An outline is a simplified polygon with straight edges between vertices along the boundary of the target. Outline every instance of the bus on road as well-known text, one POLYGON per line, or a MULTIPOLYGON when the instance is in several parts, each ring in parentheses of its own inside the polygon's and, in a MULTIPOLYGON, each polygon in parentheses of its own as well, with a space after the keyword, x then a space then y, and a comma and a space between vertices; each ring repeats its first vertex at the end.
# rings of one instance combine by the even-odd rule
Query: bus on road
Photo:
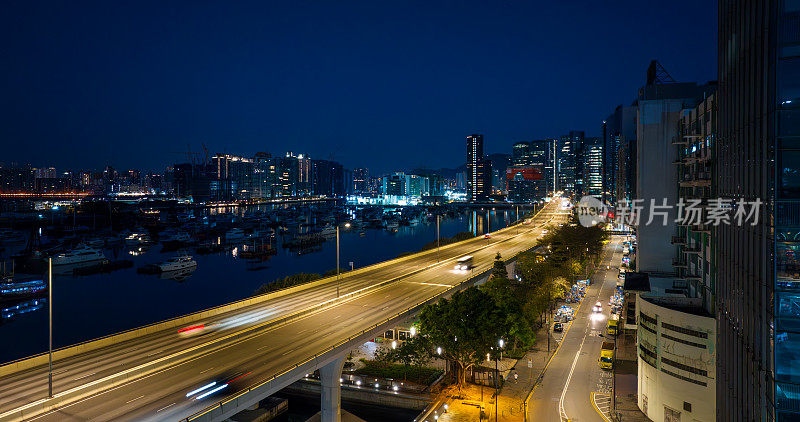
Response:
POLYGON ((455 267, 456 270, 464 270, 464 271, 468 270, 472 268, 473 262, 473 256, 466 256, 457 260, 455 267))

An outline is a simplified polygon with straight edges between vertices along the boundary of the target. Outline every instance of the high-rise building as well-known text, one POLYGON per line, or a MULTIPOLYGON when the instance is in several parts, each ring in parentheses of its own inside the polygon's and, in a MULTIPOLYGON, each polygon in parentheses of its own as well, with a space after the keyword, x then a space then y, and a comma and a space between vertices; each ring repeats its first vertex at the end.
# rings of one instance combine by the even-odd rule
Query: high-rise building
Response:
POLYGON ((491 193, 502 194, 507 189, 506 180, 506 169, 512 164, 512 156, 500 153, 486 155, 486 160, 490 161, 491 171, 491 193))
MULTIPOLYGON (((669 240, 671 244, 673 273, 669 274, 662 272, 660 267, 644 272, 649 284, 646 292, 640 292, 634 307, 628 309, 626 322, 637 321, 638 385, 639 407, 652 420, 657 422, 678 420, 717 421, 715 402, 717 384, 715 375, 717 330, 712 303, 714 282, 710 232, 700 219, 689 218, 677 221, 668 218, 667 224, 675 232, 669 240)), ((678 128, 670 143, 670 148, 676 152, 677 159, 673 163, 676 185, 671 187, 685 204, 698 200, 705 208, 710 202, 709 176, 714 128, 714 102, 711 94, 693 108, 685 108, 679 111, 678 128)), ((649 186, 664 178, 662 173, 645 171, 639 176, 646 180, 642 184, 649 186)), ((636 260, 643 259, 652 267, 656 263, 646 255, 654 252, 653 247, 636 251, 636 260)), ((644 224, 661 226, 664 222, 661 216, 655 216, 652 222, 640 221, 640 229, 644 224)), ((652 133, 644 133, 642 140, 651 141, 652 133)), ((671 121, 671 116, 664 116, 664 120, 671 121)), ((645 110, 651 109, 652 105, 646 105, 645 110)), ((680 88, 678 83, 672 88, 680 88)))
POLYGON ((581 162, 580 169, 580 195, 585 195, 592 196, 598 199, 602 199, 604 190, 603 168, 604 164, 604 147, 603 142, 600 138, 595 137, 591 138, 585 138, 579 158, 581 162))
POLYGON ((257 152, 254 158, 254 175, 255 179, 253 189, 253 198, 260 199, 265 199, 274 198, 280 194, 281 188, 279 181, 279 168, 277 160, 269 153, 265 152, 257 152))
POLYGON ((553 192, 555 184, 554 177, 554 171, 555 143, 551 138, 546 140, 535 140, 528 143, 527 157, 517 165, 525 165, 538 167, 540 169, 542 178, 545 182, 545 188, 547 192, 553 192))
POLYGON ((254 159, 226 154, 216 154, 212 159, 211 165, 215 172, 213 181, 211 183, 211 196, 212 200, 222 201, 233 200, 246 200, 251 199, 258 186, 255 170, 254 159))
POLYGON ((631 148, 631 144, 635 145, 636 127, 636 104, 629 106, 618 105, 614 112, 605 119, 601 126, 601 135, 603 143, 604 162, 603 173, 603 201, 613 204, 622 199, 631 199, 632 174, 626 174, 626 170, 631 166, 626 164, 635 162, 629 155, 630 151, 636 148, 631 148))
POLYGON ((486 201, 491 191, 491 162, 484 157, 483 144, 483 135, 478 134, 474 134, 467 137, 467 197, 469 201, 486 201))
POLYGON ((556 190, 565 192, 568 195, 576 193, 576 183, 578 183, 578 155, 581 150, 583 140, 585 136, 584 131, 570 131, 569 134, 562 136, 558 141, 557 147, 556 168, 556 190))
POLYGON ((418 175, 410 174, 405 176, 405 182, 404 193, 406 196, 419 197, 426 196, 430 195, 430 182, 428 178, 418 175))
POLYGON ((321 195, 329 197, 340 197, 345 195, 344 169, 340 163, 327 160, 319 160, 315 159, 311 160, 312 170, 312 191, 313 195, 321 195))
POLYGON ((353 171, 353 192, 356 194, 360 194, 371 193, 368 185, 369 177, 369 170, 366 168, 355 168, 353 171))
MULTIPOLYGON (((668 210, 670 224, 645 224, 650 218, 650 204, 660 205, 677 203, 677 173, 674 165, 678 155, 672 140, 678 134, 679 122, 683 110, 694 108, 697 103, 716 88, 715 84, 699 85, 695 83, 659 83, 653 80, 648 80, 648 84, 640 89, 637 104, 636 199, 641 201, 642 210, 640 222, 637 228, 638 252, 636 261, 637 271, 662 274, 673 274, 672 260, 675 248, 670 244, 671 237, 675 232, 674 222, 676 215, 675 207, 668 210)), ((660 66, 654 60, 649 67, 660 66)))
POLYGON ((311 160, 307 155, 301 154, 295 154, 291 152, 287 152, 284 157, 281 157, 278 161, 278 179, 281 186, 281 196, 287 197, 306 196, 310 195, 312 189, 311 170, 311 160))
POLYGON ((398 172, 393 174, 382 177, 382 191, 383 195, 394 196, 405 196, 405 174, 401 172, 398 172))
POLYGON ((521 165, 527 165, 532 164, 528 161, 530 155, 531 143, 526 141, 521 141, 516 143, 512 147, 512 165, 516 166, 521 165))
POLYGON ((508 192, 508 201, 518 203, 528 203, 540 200, 547 195, 547 182, 543 175, 541 166, 537 165, 525 166, 509 166, 506 171, 506 181, 508 192))
POLYGON ((34 169, 36 179, 48 178, 46 179, 54 179, 58 177, 56 169, 53 167, 48 167, 46 168, 38 168, 34 169))
POLYGON ((763 201, 757 225, 721 225, 711 229, 716 269, 716 305, 718 337, 717 404, 720 420, 788 421, 800 418, 800 286, 800 151, 800 49, 800 4, 796 1, 737 1, 719 0, 718 53, 717 134, 712 151, 715 162, 712 186, 714 196, 735 201, 763 201))

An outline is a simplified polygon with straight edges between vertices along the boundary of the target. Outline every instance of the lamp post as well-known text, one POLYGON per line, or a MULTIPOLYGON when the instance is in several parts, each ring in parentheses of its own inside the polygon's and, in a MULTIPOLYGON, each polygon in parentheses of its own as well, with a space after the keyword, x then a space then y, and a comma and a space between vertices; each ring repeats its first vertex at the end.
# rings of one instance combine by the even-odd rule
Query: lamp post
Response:
POLYGON ((439 219, 439 215, 437 212, 436 217, 436 227, 437 247, 437 262, 440 262, 440 240, 439 219))
POLYGON ((499 399, 498 386, 498 375, 499 377, 498 363, 497 354, 495 354, 495 374, 494 378, 495 390, 495 422, 499 421, 498 420, 498 403, 499 399))
MULTIPOLYGON (((340 288, 339 284, 340 276, 340 244, 339 233, 340 231, 338 223, 336 226, 336 263, 337 285, 337 290, 336 288, 337 298, 341 297, 340 296, 340 288)), ((350 227, 350 223, 345 223, 345 227, 348 228, 350 227)))
POLYGON ((48 298, 49 318, 48 316, 49 324, 49 343, 48 366, 48 397, 53 398, 52 371, 52 334, 53 330, 52 317, 52 298, 53 294, 52 283, 52 258, 49 258, 48 263, 48 298))
POLYGON ((502 354, 504 346, 505 343, 503 339, 501 339, 499 340, 500 354, 500 360, 502 360, 502 354))
MULTIPOLYGON (((490 232, 490 219, 489 221, 490 215, 490 211, 487 207, 486 227, 486 234, 488 235, 490 232)), ((487 237, 487 244, 489 244, 489 237, 487 237)))

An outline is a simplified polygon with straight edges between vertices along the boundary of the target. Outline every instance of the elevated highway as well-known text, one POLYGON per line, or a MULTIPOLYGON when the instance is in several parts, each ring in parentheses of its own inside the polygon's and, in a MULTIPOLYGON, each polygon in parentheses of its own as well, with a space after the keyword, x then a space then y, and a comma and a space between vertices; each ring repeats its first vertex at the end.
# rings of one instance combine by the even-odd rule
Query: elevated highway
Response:
MULTIPOLYGON (((308 373, 320 368, 323 386, 323 420, 338 420, 339 392, 338 380, 345 353, 406 319, 425 305, 456 290, 491 268, 494 257, 499 251, 506 260, 532 247, 546 225, 564 223, 568 215, 553 201, 525 223, 494 232, 490 238, 477 238, 374 265, 343 274, 340 280, 329 278, 226 305, 58 350, 54 354, 53 398, 48 397, 48 367, 46 353, 0 366, 0 420, 74 421, 85 420, 222 420, 274 393, 308 373), (475 267, 469 271, 454 270, 454 260, 473 254, 475 267), (193 336, 178 335, 181 328, 197 327, 193 336)), ((229 281, 220 279, 220 289, 229 281)))

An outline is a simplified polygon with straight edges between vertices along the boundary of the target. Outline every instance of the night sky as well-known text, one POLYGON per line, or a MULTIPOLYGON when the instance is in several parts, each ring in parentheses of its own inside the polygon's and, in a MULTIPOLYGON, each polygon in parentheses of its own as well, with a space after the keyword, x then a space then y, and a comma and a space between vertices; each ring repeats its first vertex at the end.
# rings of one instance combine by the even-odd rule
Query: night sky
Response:
POLYGON ((202 142, 213 152, 250 155, 259 150, 281 155, 288 150, 342 162, 346 167, 368 166, 373 174, 417 167, 454 167, 464 162, 464 137, 473 132, 485 134, 487 152, 510 152, 512 142, 560 135, 575 128, 597 137, 601 121, 620 103, 629 104, 644 81, 646 67, 651 59, 659 59, 676 80, 705 82, 716 78, 716 1, 592 1, 492 2, 382 1, 363 2, 144 2, 20 1, 4 3, 0 19, 0 81, 0 137, 3 146, 0 160, 77 169, 113 167, 162 170, 167 164, 186 161, 187 147, 200 152, 202 142))

